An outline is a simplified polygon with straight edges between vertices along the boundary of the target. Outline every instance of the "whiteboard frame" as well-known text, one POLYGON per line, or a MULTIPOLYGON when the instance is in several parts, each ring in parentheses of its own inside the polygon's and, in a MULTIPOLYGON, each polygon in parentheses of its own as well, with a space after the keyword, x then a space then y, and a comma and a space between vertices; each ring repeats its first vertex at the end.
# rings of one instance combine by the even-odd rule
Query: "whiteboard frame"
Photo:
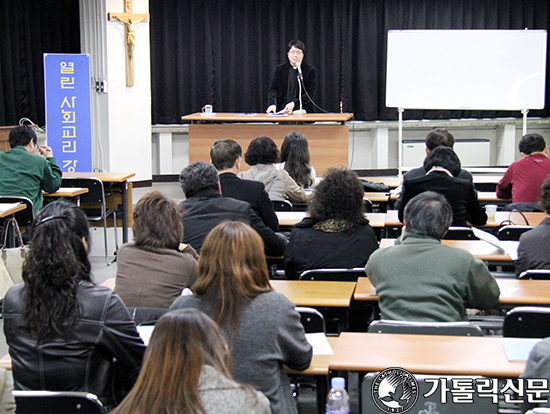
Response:
POLYGON ((389 30, 388 35, 386 91, 386 107, 414 109, 465 110, 516 110, 544 108, 546 68, 547 30, 389 30))

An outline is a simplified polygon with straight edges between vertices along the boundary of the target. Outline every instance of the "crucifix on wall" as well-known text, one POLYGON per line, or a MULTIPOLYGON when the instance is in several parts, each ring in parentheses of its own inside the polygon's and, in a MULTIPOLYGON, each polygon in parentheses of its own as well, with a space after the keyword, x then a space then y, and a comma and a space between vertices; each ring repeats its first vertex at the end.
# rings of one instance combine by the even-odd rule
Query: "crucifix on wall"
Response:
POLYGON ((134 86, 134 59, 135 37, 135 25, 140 22, 149 22, 149 14, 145 13, 133 13, 133 0, 124 0, 124 13, 108 13, 109 21, 118 21, 124 23, 125 27, 126 41, 126 86, 134 86))

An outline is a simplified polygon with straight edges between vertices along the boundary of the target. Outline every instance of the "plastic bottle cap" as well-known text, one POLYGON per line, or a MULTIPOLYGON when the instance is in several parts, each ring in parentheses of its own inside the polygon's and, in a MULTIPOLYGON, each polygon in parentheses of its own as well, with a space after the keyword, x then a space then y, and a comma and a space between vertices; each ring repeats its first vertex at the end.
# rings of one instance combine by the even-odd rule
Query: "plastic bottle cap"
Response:
POLYGON ((345 388, 345 379, 342 377, 333 377, 331 381, 331 387, 334 388, 345 388))

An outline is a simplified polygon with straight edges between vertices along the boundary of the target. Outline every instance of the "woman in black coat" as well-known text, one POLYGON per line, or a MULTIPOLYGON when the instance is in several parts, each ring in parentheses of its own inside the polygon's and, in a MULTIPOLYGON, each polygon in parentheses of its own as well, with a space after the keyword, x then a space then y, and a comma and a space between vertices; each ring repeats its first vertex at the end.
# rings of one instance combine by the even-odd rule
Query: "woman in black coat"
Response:
POLYGON ((296 279, 304 270, 324 268, 344 268, 363 267, 371 255, 378 247, 378 242, 376 236, 365 215, 363 200, 364 192, 363 187, 355 173, 346 169, 331 169, 317 186, 309 206, 307 217, 293 227, 284 257, 285 271, 287 279, 296 279))

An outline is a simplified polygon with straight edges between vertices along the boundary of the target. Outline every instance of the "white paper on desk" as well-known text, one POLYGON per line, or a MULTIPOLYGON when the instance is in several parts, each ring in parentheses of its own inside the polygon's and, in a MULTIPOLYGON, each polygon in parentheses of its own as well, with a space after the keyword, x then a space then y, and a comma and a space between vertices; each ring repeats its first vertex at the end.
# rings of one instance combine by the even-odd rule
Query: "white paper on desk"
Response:
POLYGON ((154 326, 150 325, 146 325, 142 326, 138 326, 137 329, 138 332, 145 345, 148 346, 152 333, 154 329, 154 326))
POLYGON ((527 361, 529 355, 534 346, 542 339, 536 338, 502 338, 502 344, 508 361, 527 361))
POLYGON ((3 212, 16 207, 21 204, 18 202, 14 202, 16 203, 0 203, 0 211, 2 211, 3 212))
POLYGON ((333 351, 326 337, 325 333, 319 332, 321 333, 312 333, 306 334, 306 338, 308 342, 312 345, 313 349, 313 355, 332 355, 333 351))
POLYGON ((492 234, 483 230, 473 227, 471 228, 476 237, 487 242, 501 250, 504 253, 508 254, 513 261, 517 260, 518 256, 518 252, 519 241, 502 241, 492 234))

